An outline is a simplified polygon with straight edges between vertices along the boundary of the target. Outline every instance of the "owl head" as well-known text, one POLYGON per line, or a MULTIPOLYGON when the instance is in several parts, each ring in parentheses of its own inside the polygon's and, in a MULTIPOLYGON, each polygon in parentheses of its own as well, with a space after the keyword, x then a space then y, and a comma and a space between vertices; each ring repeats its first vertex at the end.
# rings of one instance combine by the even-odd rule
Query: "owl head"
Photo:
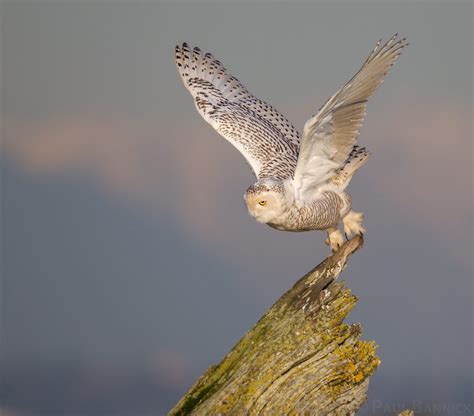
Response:
POLYGON ((256 218, 256 220, 262 223, 270 223, 283 214, 287 206, 285 195, 285 187, 281 180, 266 178, 260 180, 248 188, 244 196, 244 197, 249 213, 256 218))

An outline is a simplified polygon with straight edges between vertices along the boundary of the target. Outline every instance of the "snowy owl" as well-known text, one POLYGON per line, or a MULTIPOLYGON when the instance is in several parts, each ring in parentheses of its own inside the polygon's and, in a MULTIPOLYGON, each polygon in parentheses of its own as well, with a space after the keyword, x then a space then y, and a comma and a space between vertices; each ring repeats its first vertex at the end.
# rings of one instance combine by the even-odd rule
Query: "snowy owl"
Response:
POLYGON ((175 61, 184 85, 193 97, 197 110, 208 123, 243 154, 258 180, 246 190, 244 197, 249 213, 259 221, 279 230, 292 231, 326 230, 328 236, 326 242, 335 252, 345 240, 338 226, 341 220, 346 237, 364 233, 363 214, 352 210, 352 200, 346 189, 354 173, 367 162, 370 153, 355 144, 365 115, 368 98, 375 92, 407 43, 396 34, 382 46, 380 40, 355 76, 334 94, 305 124, 301 136, 289 121, 270 105, 254 96, 210 53, 204 53, 197 47, 191 48, 186 42, 175 48, 175 61))

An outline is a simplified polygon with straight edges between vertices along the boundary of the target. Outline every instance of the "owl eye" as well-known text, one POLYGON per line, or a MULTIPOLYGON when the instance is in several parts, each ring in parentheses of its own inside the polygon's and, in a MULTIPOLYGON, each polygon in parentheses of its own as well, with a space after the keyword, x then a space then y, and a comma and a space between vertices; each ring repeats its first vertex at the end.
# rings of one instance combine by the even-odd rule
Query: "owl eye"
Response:
POLYGON ((267 202, 268 201, 263 200, 258 202, 260 206, 265 206, 267 202))

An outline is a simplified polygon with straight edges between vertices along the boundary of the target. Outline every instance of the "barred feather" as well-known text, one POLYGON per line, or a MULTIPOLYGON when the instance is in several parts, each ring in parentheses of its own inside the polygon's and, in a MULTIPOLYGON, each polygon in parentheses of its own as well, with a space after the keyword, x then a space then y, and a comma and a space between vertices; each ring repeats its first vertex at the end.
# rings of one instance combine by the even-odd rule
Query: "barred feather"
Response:
POLYGON ((181 47, 176 45, 175 54, 176 65, 185 86, 194 98, 196 107, 205 120, 210 124, 242 153, 253 169, 257 177, 275 177, 284 179, 292 176, 296 165, 299 142, 299 136, 296 130, 287 119, 271 106, 265 102, 255 97, 232 75, 225 68, 211 53, 204 53, 197 47, 191 49, 185 42, 181 47))

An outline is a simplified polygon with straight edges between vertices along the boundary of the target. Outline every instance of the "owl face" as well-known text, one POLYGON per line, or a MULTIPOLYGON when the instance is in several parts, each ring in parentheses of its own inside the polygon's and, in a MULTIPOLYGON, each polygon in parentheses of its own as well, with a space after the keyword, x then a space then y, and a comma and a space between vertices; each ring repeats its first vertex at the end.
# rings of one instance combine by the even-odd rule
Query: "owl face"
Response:
POLYGON ((273 221, 283 213, 285 209, 283 197, 282 197, 281 193, 271 190, 264 190, 256 192, 247 192, 244 197, 249 213, 258 221, 262 223, 268 223, 273 221))
POLYGON ((286 192, 285 184, 282 181, 275 178, 262 178, 247 189, 246 193, 244 197, 249 213, 262 223, 272 223, 282 215, 283 215, 287 207, 285 196, 286 192))

